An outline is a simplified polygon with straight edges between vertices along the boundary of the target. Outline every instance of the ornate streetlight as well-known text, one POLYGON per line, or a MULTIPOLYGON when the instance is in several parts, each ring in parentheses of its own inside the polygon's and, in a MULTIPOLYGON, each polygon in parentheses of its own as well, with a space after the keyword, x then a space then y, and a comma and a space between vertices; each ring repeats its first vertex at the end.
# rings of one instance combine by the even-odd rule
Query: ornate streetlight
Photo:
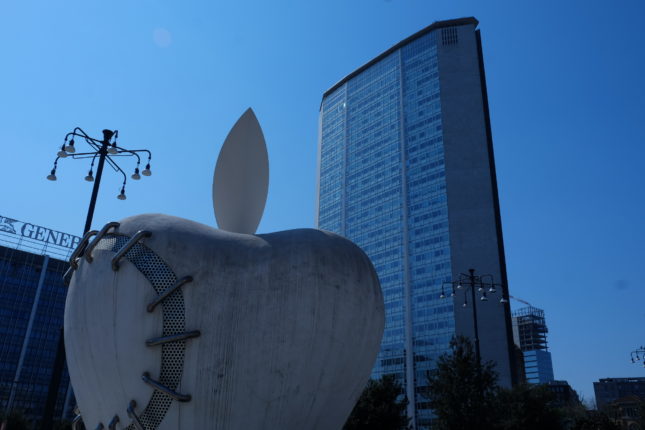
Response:
POLYGON ((645 347, 641 346, 640 348, 635 350, 631 352, 631 362, 634 363, 638 362, 642 360, 643 367, 645 367, 645 347))
MULTIPOLYGON (((92 159, 88 173, 85 177, 86 181, 94 183, 83 233, 87 234, 90 230, 105 161, 117 172, 123 176, 123 182, 119 193, 116 197, 120 200, 126 200, 125 188, 127 181, 127 175, 117 162, 115 157, 136 157, 136 165, 130 179, 141 180, 141 175, 148 176, 152 175, 150 166, 151 152, 145 149, 130 150, 117 145, 118 130, 103 130, 103 139, 97 139, 90 137, 82 128, 77 127, 67 134, 54 162, 53 167, 46 179, 53 181, 57 180, 56 174, 59 160, 69 157, 73 159, 92 159), (75 137, 84 141, 92 148, 89 152, 76 152, 76 146, 75 137), (141 161, 141 154, 147 154, 147 161, 144 169, 140 173, 141 161), (94 165, 98 157, 98 165, 94 176, 94 165)), ((52 428, 54 410, 64 366, 65 357, 63 331, 61 327, 53 370, 43 416, 41 429, 48 430, 52 428)))
POLYGON ((499 283, 495 283, 493 276, 489 274, 479 275, 475 275, 475 269, 469 269, 468 274, 460 274, 457 281, 447 282, 443 282, 440 297, 442 299, 446 298, 446 287, 449 287, 449 297, 454 297, 462 290, 464 299, 462 306, 464 308, 468 308, 468 290, 470 289, 472 307, 474 330, 474 340, 477 363, 481 363, 481 358, 479 340, 477 313, 477 301, 476 294, 479 294, 479 301, 485 302, 489 300, 489 295, 494 294, 499 290, 501 295, 499 303, 507 303, 508 299, 504 295, 504 286, 499 283))
POLYGON ((126 200, 125 188, 127 181, 127 175, 115 160, 116 157, 136 157, 136 166, 131 177, 134 181, 141 179, 141 175, 148 176, 152 174, 150 168, 151 152, 144 149, 130 150, 117 145, 118 131, 103 130, 103 139, 101 140, 90 137, 81 128, 77 127, 65 136, 64 142, 57 154, 53 167, 47 179, 51 181, 57 181, 56 173, 59 159, 70 157, 74 159, 92 159, 88 173, 85 177, 86 181, 94 183, 84 230, 84 235, 90 229, 104 165, 106 161, 116 172, 120 172, 123 177, 123 181, 120 192, 116 197, 120 200, 126 200), (75 137, 83 139, 92 148, 91 152, 76 153, 75 137), (141 158, 140 153, 147 153, 147 162, 144 169, 140 173, 141 158), (94 176, 94 165, 98 157, 96 176, 94 176))

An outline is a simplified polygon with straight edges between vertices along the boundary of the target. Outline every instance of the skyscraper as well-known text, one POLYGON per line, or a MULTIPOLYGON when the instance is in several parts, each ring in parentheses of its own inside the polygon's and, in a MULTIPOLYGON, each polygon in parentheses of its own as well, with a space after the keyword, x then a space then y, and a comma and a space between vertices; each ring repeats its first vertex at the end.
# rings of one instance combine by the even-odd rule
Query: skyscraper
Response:
POLYGON ((551 354, 548 350, 547 337, 548 329, 545 322, 544 310, 529 306, 514 311, 512 315, 513 333, 515 343, 521 349, 523 356, 526 380, 530 383, 546 383, 554 380, 554 377, 551 354))
MULTIPOLYGON (((455 333, 473 337, 474 328, 472 308, 462 306, 463 299, 439 299, 442 283, 455 279, 472 267, 478 273, 491 274, 497 282, 507 285, 504 253, 480 35, 476 18, 465 18, 435 23, 397 44, 344 78, 323 94, 319 118, 319 174, 317 208, 317 227, 346 236, 364 249, 374 263, 381 281, 386 307, 386 328, 373 375, 395 374, 403 384, 410 403, 408 413, 415 429, 428 428, 433 415, 424 396, 427 371, 434 368, 437 357, 448 350, 450 340, 455 333)), ((514 360, 510 310, 507 303, 491 300, 477 306, 482 359, 496 361, 501 384, 508 386, 514 381, 514 360)))

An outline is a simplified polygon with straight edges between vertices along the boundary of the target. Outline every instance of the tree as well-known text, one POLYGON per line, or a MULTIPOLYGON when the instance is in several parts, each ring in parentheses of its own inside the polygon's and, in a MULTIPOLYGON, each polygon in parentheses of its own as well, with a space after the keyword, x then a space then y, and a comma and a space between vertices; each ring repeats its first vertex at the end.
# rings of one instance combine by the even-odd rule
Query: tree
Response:
POLYGON ((574 430, 620 430, 620 427, 611 420, 607 414, 601 411, 589 410, 585 417, 578 419, 572 428, 574 430))
POLYGON ((545 429, 554 430, 563 428, 563 422, 562 417, 557 408, 553 406, 554 395, 546 386, 542 385, 519 384, 510 389, 499 389, 497 396, 497 427, 501 430, 512 430, 516 429, 529 430, 541 430, 545 429))
POLYGON ((433 428, 445 430, 485 430, 494 429, 496 420, 497 375, 492 362, 481 363, 477 361, 472 345, 469 339, 463 336, 455 336, 450 343, 450 352, 442 355, 438 358, 436 368, 428 373, 428 383, 427 396, 437 418, 433 423, 433 428))
POLYGON ((20 411, 15 410, 7 414, 8 413, 2 412, 0 415, 0 429, 3 425, 5 430, 29 430, 33 427, 29 423, 24 414, 20 411))
POLYGON ((403 391, 401 386, 396 380, 393 375, 386 375, 378 380, 370 380, 367 385, 343 428, 345 430, 400 430, 407 429, 408 420, 406 413, 406 409, 408 402, 403 396, 403 391))

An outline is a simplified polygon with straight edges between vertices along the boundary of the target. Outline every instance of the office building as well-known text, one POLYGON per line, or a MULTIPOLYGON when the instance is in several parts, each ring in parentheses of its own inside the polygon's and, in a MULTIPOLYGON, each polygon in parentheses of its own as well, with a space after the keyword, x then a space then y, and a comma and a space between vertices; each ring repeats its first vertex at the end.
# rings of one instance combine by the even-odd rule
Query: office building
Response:
POLYGON ((531 306, 527 306, 517 310, 512 313, 513 334, 515 344, 519 346, 523 355, 526 382, 537 384, 544 383, 554 380, 553 368, 551 354, 548 350, 547 339, 548 328, 545 322, 544 314, 543 310, 531 306))
MULTIPOLYGON (((386 305, 386 328, 372 377, 393 373, 402 383, 409 401, 408 414, 415 429, 429 428, 433 416, 424 395, 427 371, 434 368, 437 357, 449 350, 449 342, 456 333, 474 338, 473 306, 462 307, 463 294, 451 299, 440 299, 443 283, 456 279, 471 268, 478 274, 491 274, 495 281, 507 285, 504 253, 480 34, 476 18, 465 18, 435 23, 397 44, 341 80, 324 93, 320 109, 317 223, 319 228, 340 234, 354 241, 369 255, 379 275, 386 305)), ((500 303, 501 290, 476 306, 482 359, 495 361, 500 383, 509 387, 515 378, 510 308, 507 303, 500 303)))
POLYGON ((559 407, 563 407, 582 404, 576 391, 571 387, 567 381, 563 380, 552 380, 545 383, 545 385, 550 392, 553 393, 554 398, 551 403, 554 406, 559 407))
MULTIPOLYGON (((66 292, 62 277, 69 266, 67 262, 73 250, 80 240, 78 237, 2 216, 0 216, 0 408, 4 410, 20 411, 31 421, 38 421, 42 416, 47 396, 63 318, 66 292)), ((64 371, 54 415, 59 420, 65 409, 64 417, 69 417, 74 404, 67 371, 64 371)))
POLYGON ((605 378, 593 383, 597 409, 602 410, 614 402, 625 398, 635 396, 645 401, 645 377, 636 377, 634 378, 605 378))

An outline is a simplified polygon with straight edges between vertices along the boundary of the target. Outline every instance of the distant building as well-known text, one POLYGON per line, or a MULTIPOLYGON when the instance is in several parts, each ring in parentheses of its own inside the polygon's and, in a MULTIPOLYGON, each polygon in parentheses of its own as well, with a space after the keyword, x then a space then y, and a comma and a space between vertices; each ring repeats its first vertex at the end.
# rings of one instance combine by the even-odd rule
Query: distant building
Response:
MULTIPOLYGON (((319 149, 319 169, 317 226, 348 238, 360 246, 371 259, 379 275, 386 308, 386 325, 381 347, 372 376, 395 375, 405 388, 411 427, 417 430, 430 428, 433 415, 426 396, 427 372, 435 367, 437 358, 448 351, 451 338, 458 333, 474 339, 472 304, 463 308, 464 294, 442 299, 443 283, 456 279, 471 268, 479 274, 491 274, 495 281, 507 285, 502 232, 480 33, 476 18, 464 18, 437 22, 410 36, 348 75, 324 93, 320 108, 319 149)), ((501 385, 510 387, 516 378, 509 304, 499 302, 502 291, 498 291, 491 302, 477 305, 477 319, 482 359, 494 361, 501 385)))
MULTIPOLYGON (((0 410, 22 410, 30 420, 40 420, 47 397, 58 340, 63 322, 66 288, 63 282, 63 275, 69 266, 67 261, 72 251, 80 241, 79 237, 5 217, 0 215, 0 410)), ((69 416, 74 402, 66 369, 61 383, 54 417, 69 416)))
POLYGON ((580 402, 577 392, 571 387, 567 381, 559 380, 552 380, 545 384, 550 391, 554 394, 554 404, 560 407, 575 404, 580 402))
POLYGON ((645 377, 637 377, 635 378, 607 378, 601 379, 597 382, 594 382, 594 390, 597 407, 600 410, 619 399, 631 396, 635 396, 645 401, 645 377))
POLYGON ((553 368, 551 354, 548 350, 547 339, 546 335, 548 331, 545 321, 543 310, 530 306, 515 310, 512 315, 513 334, 514 340, 521 350, 523 355, 526 381, 530 383, 546 383, 554 380, 553 368))
POLYGON ((640 425, 641 421, 640 412, 644 401, 641 397, 635 396, 626 396, 611 402, 605 410, 613 421, 618 425, 620 429, 633 430, 643 430, 640 425))

